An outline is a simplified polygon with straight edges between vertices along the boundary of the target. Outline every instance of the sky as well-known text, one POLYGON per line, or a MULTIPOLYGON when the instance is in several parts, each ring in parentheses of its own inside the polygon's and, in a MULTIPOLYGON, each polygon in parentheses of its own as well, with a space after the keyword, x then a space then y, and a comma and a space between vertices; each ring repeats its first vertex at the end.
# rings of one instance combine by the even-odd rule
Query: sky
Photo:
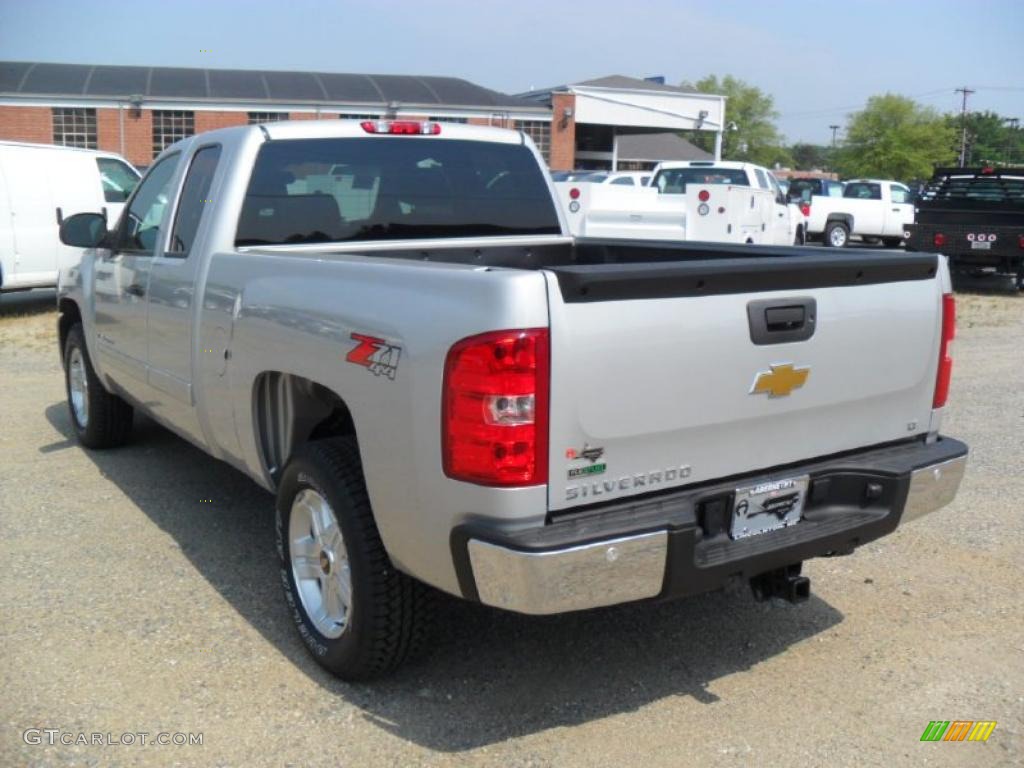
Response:
POLYGON ((831 124, 841 124, 873 94, 900 92, 941 111, 959 111, 958 86, 974 88, 968 107, 1024 119, 1024 0, 617 0, 542 1, 399 0, 183 0, 0 0, 0 60, 225 68, 271 69, 457 76, 508 94, 614 74, 642 77, 662 74, 670 85, 730 73, 771 94, 780 115, 778 125, 788 141, 828 142, 831 124))

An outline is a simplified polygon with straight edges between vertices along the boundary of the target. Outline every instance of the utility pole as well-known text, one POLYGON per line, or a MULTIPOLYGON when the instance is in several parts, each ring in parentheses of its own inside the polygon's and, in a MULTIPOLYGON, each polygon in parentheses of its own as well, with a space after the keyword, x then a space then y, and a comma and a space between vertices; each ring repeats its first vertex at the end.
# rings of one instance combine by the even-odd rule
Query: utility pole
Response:
POLYGON ((976 92, 965 86, 961 88, 955 89, 954 93, 962 93, 962 109, 961 113, 962 123, 962 129, 961 146, 959 158, 959 167, 963 168, 966 164, 967 146, 967 127, 966 123, 967 111, 967 97, 976 92))
POLYGON ((1015 118, 1008 118, 1004 121, 1008 124, 1009 130, 1007 138, 1007 143, 1005 155, 1005 165, 1010 166, 1013 161, 1012 149, 1016 143, 1015 141, 1020 119, 1015 118))
POLYGON ((832 131, 831 150, 829 154, 829 160, 828 162, 829 170, 834 173, 835 169, 835 164, 836 142, 837 132, 840 126, 832 123, 829 127, 832 131))

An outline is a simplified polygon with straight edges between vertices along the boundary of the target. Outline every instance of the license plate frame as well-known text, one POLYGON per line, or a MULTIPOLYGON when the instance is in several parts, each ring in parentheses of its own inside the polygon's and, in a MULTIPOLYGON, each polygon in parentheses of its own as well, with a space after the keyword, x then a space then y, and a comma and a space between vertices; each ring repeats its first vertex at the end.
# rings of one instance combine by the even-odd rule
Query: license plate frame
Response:
POLYGON ((971 248, 975 250, 991 250, 992 242, 987 240, 984 241, 976 240, 971 242, 971 248))
POLYGON ((730 521, 730 536, 734 541, 787 528, 798 523, 802 518, 810 479, 809 474, 766 481, 752 485, 739 487, 735 490, 730 521))

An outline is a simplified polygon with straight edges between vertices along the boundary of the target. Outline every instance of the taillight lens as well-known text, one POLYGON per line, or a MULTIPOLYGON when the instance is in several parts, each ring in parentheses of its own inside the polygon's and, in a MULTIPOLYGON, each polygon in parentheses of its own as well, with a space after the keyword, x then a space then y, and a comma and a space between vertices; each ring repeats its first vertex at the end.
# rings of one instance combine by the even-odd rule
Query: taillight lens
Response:
POLYGON ((406 121, 370 120, 359 123, 365 132, 375 134, 406 135, 436 135, 441 133, 441 126, 438 122, 424 121, 406 121))
POLYGON ((1020 234, 1019 236, 1018 234, 1018 247, 1022 249, 1024 249, 1024 234, 1020 234))
POLYGON ((707 202, 710 197, 710 192, 707 190, 700 190, 698 193, 698 197, 699 201, 703 202, 707 202))
POLYGON ((940 344, 938 369, 933 400, 933 408, 941 408, 946 404, 951 380, 952 364, 949 347, 955 336, 955 300, 953 294, 944 294, 942 301, 942 334, 940 344))
POLYGON ((548 329, 541 328, 492 332, 461 340, 452 347, 447 356, 443 380, 442 447, 444 473, 451 478, 483 485, 513 487, 547 483, 549 383, 550 371, 548 329))
POLYGON ((942 233, 936 233, 933 238, 933 242, 936 247, 940 247, 944 246, 946 242, 946 236, 942 233))
POLYGON ((811 213, 811 207, 808 203, 804 203, 800 205, 801 212, 805 217, 809 217, 811 213))
POLYGON ((569 195, 571 199, 575 200, 579 198, 581 194, 579 188, 574 188, 569 189, 569 195))

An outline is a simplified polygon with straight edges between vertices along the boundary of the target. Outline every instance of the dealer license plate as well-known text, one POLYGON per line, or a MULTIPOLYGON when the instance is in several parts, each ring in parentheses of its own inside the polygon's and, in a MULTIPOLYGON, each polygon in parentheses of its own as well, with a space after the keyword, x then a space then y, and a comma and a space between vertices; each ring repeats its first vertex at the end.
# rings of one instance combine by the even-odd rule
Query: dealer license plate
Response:
POLYGON ((737 488, 735 493, 730 533, 734 540, 765 533, 787 527, 800 521, 810 477, 805 475, 797 477, 768 481, 752 486, 737 488))
POLYGON ((971 249, 984 250, 991 250, 992 243, 988 241, 971 241, 971 249))

